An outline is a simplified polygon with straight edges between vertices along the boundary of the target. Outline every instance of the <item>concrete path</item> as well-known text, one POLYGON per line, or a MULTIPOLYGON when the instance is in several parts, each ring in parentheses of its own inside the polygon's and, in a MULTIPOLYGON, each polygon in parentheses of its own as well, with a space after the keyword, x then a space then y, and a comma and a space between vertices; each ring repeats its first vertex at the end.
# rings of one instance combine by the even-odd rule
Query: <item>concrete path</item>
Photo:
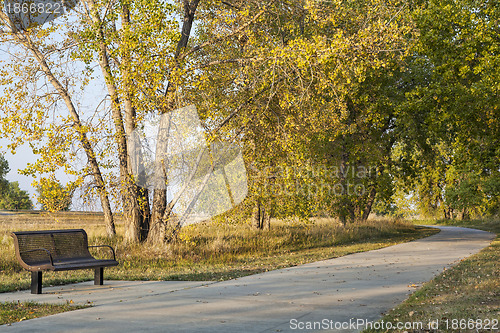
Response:
POLYGON ((439 227, 441 232, 428 238, 377 250, 265 273, 223 282, 152 282, 106 281, 104 286, 94 286, 89 282, 61 287, 44 288, 44 295, 31 295, 28 291, 0 294, 0 302, 33 300, 39 302, 57 302, 92 303, 94 307, 0 327, 0 332, 214 332, 276 332, 305 331, 309 328, 338 332, 357 332, 365 328, 364 323, 377 320, 386 312, 400 303, 419 286, 463 258, 475 253, 488 245, 495 238, 493 234, 477 230, 453 227, 439 227))

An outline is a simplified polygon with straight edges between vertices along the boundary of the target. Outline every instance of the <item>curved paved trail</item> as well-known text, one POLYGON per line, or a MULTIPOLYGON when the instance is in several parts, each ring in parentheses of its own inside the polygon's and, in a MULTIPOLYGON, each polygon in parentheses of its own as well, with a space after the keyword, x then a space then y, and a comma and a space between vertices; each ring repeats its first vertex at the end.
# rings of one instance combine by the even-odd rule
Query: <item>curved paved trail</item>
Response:
POLYGON ((63 302, 72 300, 76 303, 93 302, 94 307, 0 327, 0 332, 143 332, 275 332, 308 331, 300 328, 314 327, 335 332, 357 332, 365 327, 352 325, 380 319, 381 315, 400 303, 419 286, 463 258, 475 253, 488 245, 495 238, 493 234, 477 230, 454 227, 439 227, 440 233, 427 238, 374 251, 349 255, 342 257, 222 282, 145 282, 105 281, 105 286, 94 286, 89 282, 61 287, 44 288, 44 295, 32 295, 27 291, 0 295, 0 301, 35 300, 39 302, 63 302))

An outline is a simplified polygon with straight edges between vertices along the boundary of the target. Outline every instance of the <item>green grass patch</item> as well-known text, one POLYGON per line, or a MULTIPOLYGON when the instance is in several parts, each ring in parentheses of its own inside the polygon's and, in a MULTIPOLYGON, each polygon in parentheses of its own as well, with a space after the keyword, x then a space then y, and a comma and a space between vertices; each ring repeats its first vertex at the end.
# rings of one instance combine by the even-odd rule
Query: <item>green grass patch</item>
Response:
MULTIPOLYGON (((499 332, 500 325, 500 221, 496 220, 478 221, 445 221, 422 221, 426 224, 454 225, 479 229, 496 233, 497 237, 489 246, 478 253, 464 260, 423 285, 421 289, 412 294, 406 301, 391 311, 382 319, 384 322, 423 323, 423 328, 396 330, 390 332, 499 332), (432 322, 434 326, 426 327, 428 322, 432 322)), ((363 332, 386 332, 386 330, 366 330, 363 332)))
POLYGON ((0 325, 11 324, 13 323, 45 316, 80 309, 88 306, 80 306, 68 304, 57 305, 51 304, 43 304, 31 302, 22 303, 18 302, 7 302, 5 303, 0 303, 0 325))

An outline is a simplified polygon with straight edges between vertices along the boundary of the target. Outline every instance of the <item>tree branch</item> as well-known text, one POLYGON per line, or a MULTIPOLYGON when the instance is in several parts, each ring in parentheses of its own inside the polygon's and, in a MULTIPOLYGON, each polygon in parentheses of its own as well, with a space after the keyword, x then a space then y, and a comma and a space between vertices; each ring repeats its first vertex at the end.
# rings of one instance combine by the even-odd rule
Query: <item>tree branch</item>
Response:
MULTIPOLYGON (((239 33, 244 30, 253 23, 261 16, 267 11, 266 7, 265 7, 259 11, 252 19, 245 24, 235 30, 227 35, 214 38, 214 39, 207 41, 201 44, 194 47, 182 55, 180 56, 180 60, 184 59, 186 57, 191 54, 200 50, 201 49, 219 42, 223 40, 233 36, 239 33)), ((271 3, 275 1, 275 0, 271 2, 271 3)))

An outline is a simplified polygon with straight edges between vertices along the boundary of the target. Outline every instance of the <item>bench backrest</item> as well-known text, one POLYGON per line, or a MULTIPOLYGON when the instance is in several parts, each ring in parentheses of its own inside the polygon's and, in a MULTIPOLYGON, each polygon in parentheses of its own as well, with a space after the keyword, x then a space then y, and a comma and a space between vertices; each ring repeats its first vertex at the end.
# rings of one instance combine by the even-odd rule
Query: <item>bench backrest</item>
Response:
POLYGON ((30 251, 37 249, 45 249, 50 252, 54 261, 76 258, 92 258, 88 248, 88 240, 86 232, 82 229, 70 229, 66 230, 55 230, 33 231, 13 232, 14 242, 18 258, 28 265, 36 265, 42 262, 46 262, 48 258, 46 251, 30 251))

